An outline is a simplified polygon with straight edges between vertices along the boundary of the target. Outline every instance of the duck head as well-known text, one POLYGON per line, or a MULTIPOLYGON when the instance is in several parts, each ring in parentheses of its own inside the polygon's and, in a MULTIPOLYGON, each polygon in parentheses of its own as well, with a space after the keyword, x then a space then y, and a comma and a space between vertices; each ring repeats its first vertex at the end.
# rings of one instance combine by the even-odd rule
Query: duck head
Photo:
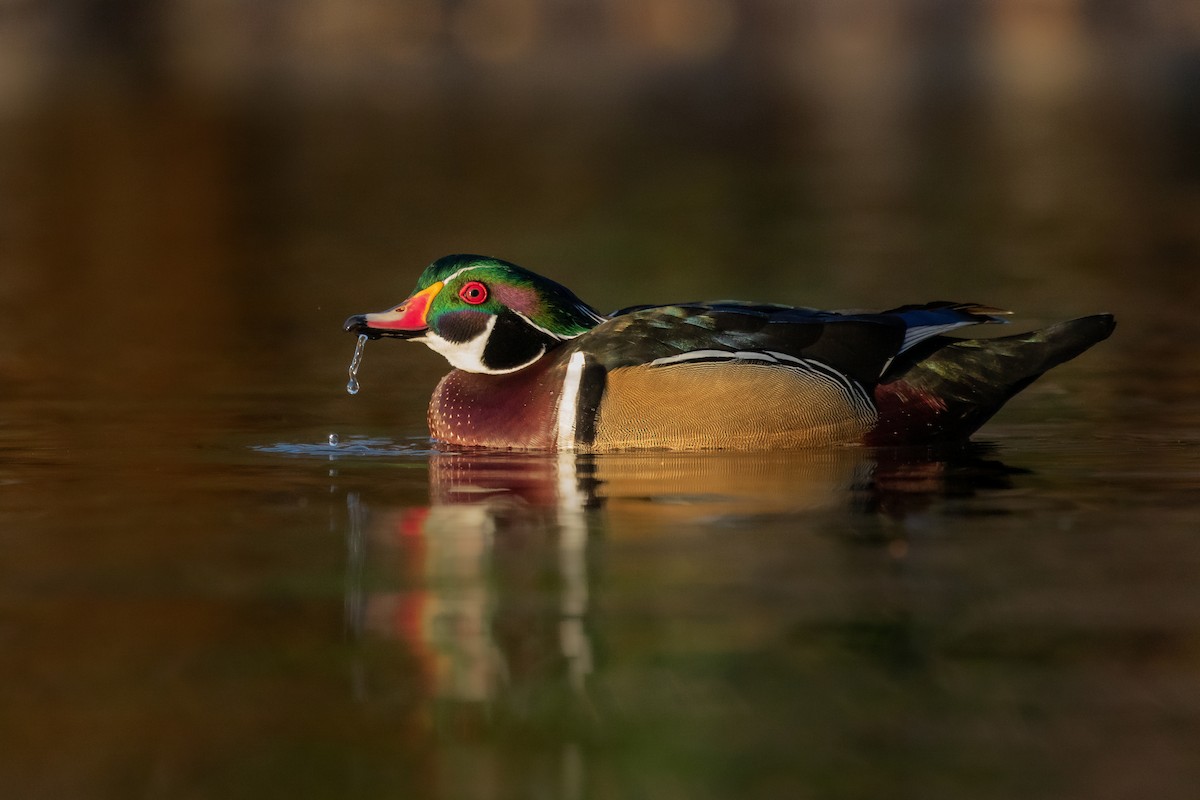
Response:
POLYGON ((411 296, 390 310, 349 317, 343 326, 346 331, 374 338, 389 337, 422 342, 445 357, 456 369, 484 374, 505 374, 530 366, 558 344, 581 334, 606 320, 565 287, 520 267, 498 259, 475 255, 449 255, 436 261, 423 271, 411 296))

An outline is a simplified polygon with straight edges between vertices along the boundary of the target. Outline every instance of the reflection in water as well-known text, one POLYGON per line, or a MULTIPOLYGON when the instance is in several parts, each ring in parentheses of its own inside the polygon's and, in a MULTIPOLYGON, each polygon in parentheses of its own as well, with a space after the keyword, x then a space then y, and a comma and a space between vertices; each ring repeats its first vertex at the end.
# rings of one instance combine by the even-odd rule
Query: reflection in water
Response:
MULTIPOLYGON (((368 509, 355 494, 349 497, 349 546, 352 574, 346 606, 351 629, 397 639, 423 655, 435 698, 486 703, 501 691, 560 671, 567 684, 581 691, 591 658, 583 625, 588 596, 585 557, 587 529, 581 508, 533 505, 522 498, 519 478, 508 487, 458 484, 454 501, 432 503, 428 508, 368 509)), ((555 488, 541 487, 548 498, 555 488)))
POLYGON ((785 452, 731 452, 700 454, 672 452, 638 452, 580 456, 565 454, 547 456, 506 453, 435 453, 430 460, 431 505, 440 506, 499 504, 554 510, 562 519, 600 508, 608 525, 617 517, 625 524, 651 520, 657 528, 673 521, 716 521, 729 517, 769 517, 839 507, 848 503, 862 512, 900 516, 941 496, 968 495, 979 489, 1008 488, 1010 475, 1023 472, 988 458, 990 446, 974 443, 958 448, 907 448, 885 449, 846 448, 785 452))
MULTIPOLYGON (((558 795, 576 798, 584 793, 587 745, 605 739, 611 699, 596 699, 593 683, 599 652, 620 659, 612 643, 597 641, 601 615, 593 602, 594 584, 606 581, 599 564, 605 540, 687 536, 699 529, 741 531, 758 521, 792 521, 801 528, 809 515, 833 511, 900 520, 936 499, 1005 486, 1012 471, 978 447, 946 453, 872 451, 860 448, 793 453, 640 453, 584 456, 489 453, 441 453, 430 458, 430 505, 401 509, 349 495, 347 624, 364 648, 354 691, 362 701, 376 700, 375 693, 395 691, 373 675, 372 641, 390 641, 414 667, 400 677, 408 691, 418 691, 430 702, 439 739, 478 743, 482 736, 504 753, 506 734, 552 734, 548 769, 561 776, 558 795)), ((886 550, 894 557, 904 557, 906 546, 892 542, 886 550)))

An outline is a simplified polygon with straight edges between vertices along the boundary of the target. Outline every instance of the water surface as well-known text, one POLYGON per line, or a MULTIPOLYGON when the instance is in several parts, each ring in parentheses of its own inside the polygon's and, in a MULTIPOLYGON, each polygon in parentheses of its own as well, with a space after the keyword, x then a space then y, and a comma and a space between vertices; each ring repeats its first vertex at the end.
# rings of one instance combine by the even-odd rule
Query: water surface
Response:
MULTIPOLYGON (((231 397, 186 428, 197 409, 106 404, 110 428, 89 441, 40 429, 8 430, 2 474, 5 563, 0 598, 6 643, 3 723, 19 733, 2 760, 4 782, 28 796, 365 796, 493 797, 1068 796, 1104 797, 1116 781, 1175 797, 1195 775, 1199 742, 1200 550, 1194 516, 1200 480, 1200 424, 1078 419, 1022 422, 1051 414, 1057 395, 1035 393, 1020 416, 988 427, 977 446, 941 452, 844 449, 772 454, 621 454, 581 457, 437 452, 423 439, 346 433, 332 446, 325 427, 245 424, 263 409, 261 397, 231 397)), ((285 418, 313 401, 303 392, 270 403, 285 418)), ((58 418, 92 417, 75 402, 41 409, 58 418)))

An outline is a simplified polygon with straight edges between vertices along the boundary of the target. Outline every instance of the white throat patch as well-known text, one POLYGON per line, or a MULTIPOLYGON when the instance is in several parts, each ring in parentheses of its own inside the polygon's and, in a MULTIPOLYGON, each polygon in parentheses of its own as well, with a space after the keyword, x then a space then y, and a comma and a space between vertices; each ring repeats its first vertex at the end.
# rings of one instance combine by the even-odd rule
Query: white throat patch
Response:
POLYGON ((506 374, 525 368, 534 362, 546 352, 544 347, 530 360, 517 366, 505 369, 493 369, 484 365, 482 358, 489 339, 498 320, 497 316, 490 316, 484 329, 480 334, 466 342, 452 342, 439 336, 431 330, 411 341, 424 343, 431 349, 445 357, 453 367, 468 372, 488 374, 506 374))

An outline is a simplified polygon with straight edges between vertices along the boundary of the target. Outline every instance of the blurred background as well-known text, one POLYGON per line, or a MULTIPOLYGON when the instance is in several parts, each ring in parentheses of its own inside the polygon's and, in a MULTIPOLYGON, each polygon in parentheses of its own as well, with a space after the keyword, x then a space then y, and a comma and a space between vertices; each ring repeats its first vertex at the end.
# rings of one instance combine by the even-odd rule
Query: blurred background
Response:
MULTIPOLYGON (((439 796, 519 797, 556 796, 797 797, 819 776, 813 796, 1010 797, 1192 797, 1200 732, 1194 520, 1200 402, 1200 3, 1173 0, 0 0, 0 547, 1 785, 15 796, 374 796, 458 775, 439 796), (789 505, 809 472, 833 512, 711 524, 727 512, 625 498, 648 522, 625 527, 596 512, 564 568, 564 522, 498 521, 441 503, 435 486, 460 468, 426 452, 424 406, 445 362, 423 348, 384 343, 368 346, 356 398, 343 390, 353 344, 341 321, 403 300, 428 262, 454 251, 496 255, 560 280, 598 308, 723 297, 845 308, 949 299, 1015 308, 1022 326, 1107 310, 1120 320, 1115 338, 1037 384, 988 428, 1015 466, 851 464, 894 493, 821 464, 753 465, 780 478, 772 498, 789 505), (474 646, 495 633, 520 655, 499 705, 445 723, 414 607, 455 606, 459 586, 429 567, 444 539, 428 520, 465 535, 487 557, 449 553, 480 613, 442 638, 474 646), (587 622, 604 697, 566 722, 551 673, 563 618, 555 581, 596 593, 587 622), (410 457, 340 462, 301 448, 337 432, 418 447, 410 457), (418 641, 355 639, 350 607, 382 585, 387 625, 418 641), (370 561, 354 538, 388 537, 391 556, 370 561), (611 740, 562 735, 609 724, 611 740), (349 587, 355 557, 368 577, 349 587), (731 750, 731 730, 755 732, 731 750)), ((740 462, 717 476, 774 487, 740 462)))
POLYGON ((384 306, 406 295, 425 264, 448 252, 481 252, 512 260, 557 278, 599 307, 726 296, 837 307, 869 307, 945 297, 1011 306, 1040 320, 1105 309, 1191 323, 1200 246, 1200 9, 1185 0, 999 0, 963 3, 952 0, 459 0, 239 2, 231 0, 0 0, 0 316, 34 361, 63 346, 64 330, 89 332, 71 347, 102 349, 128 331, 153 332, 153 348, 132 341, 121 370, 163 375, 155 360, 194 351, 243 353, 251 331, 284 355, 292 338, 319 332, 293 359, 346 357, 335 327, 349 313, 384 306))

